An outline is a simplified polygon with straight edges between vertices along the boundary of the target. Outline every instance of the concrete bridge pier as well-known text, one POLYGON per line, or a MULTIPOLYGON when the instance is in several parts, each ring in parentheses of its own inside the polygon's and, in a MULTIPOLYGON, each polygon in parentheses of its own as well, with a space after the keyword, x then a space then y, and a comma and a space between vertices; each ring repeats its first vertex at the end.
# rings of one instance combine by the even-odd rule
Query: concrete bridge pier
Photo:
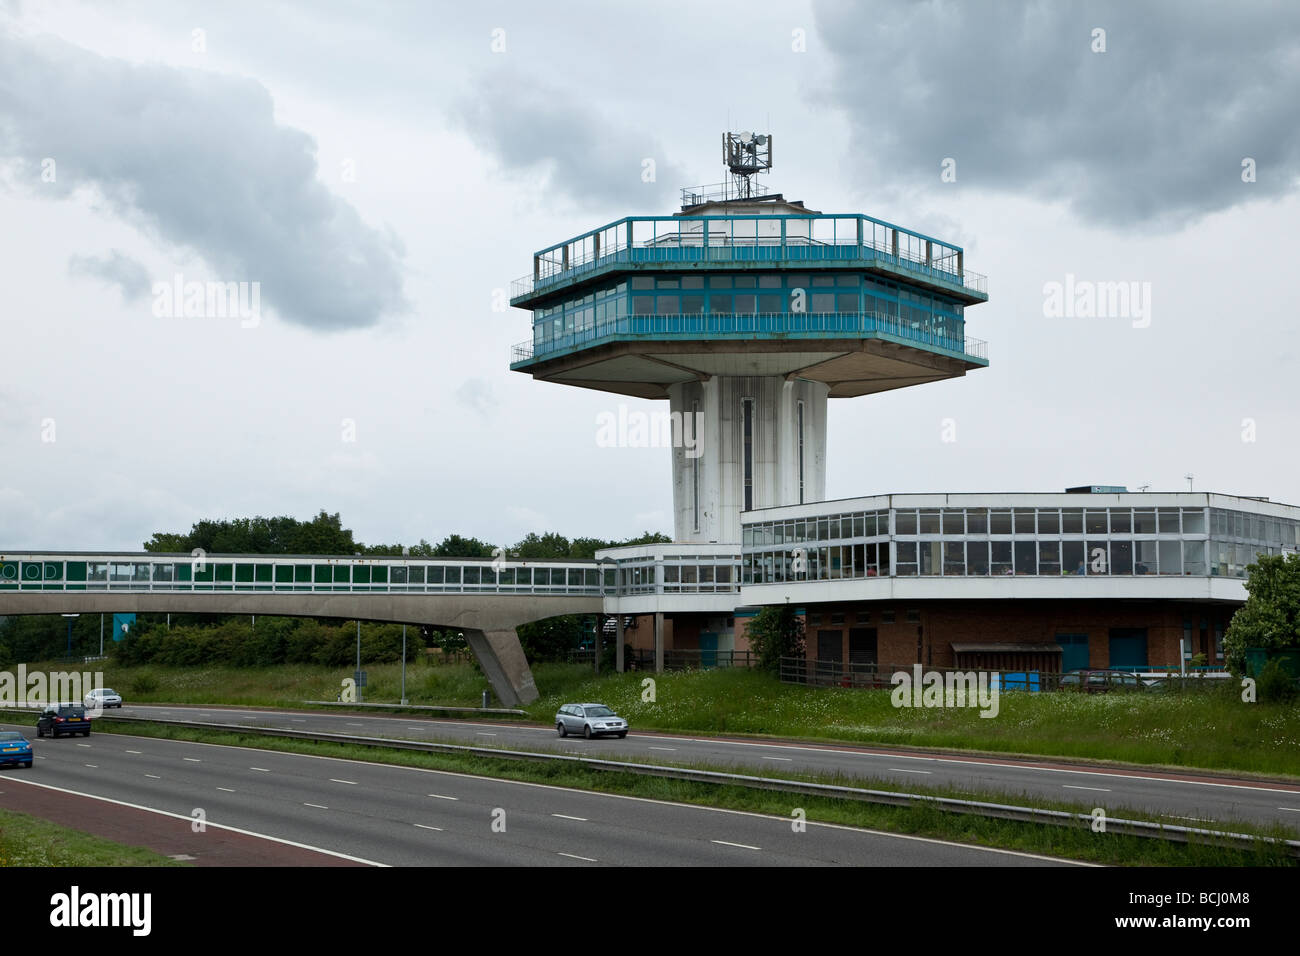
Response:
POLYGON ((468 628, 463 631, 466 640, 478 660, 503 706, 516 707, 534 702, 539 696, 531 671, 514 628, 488 631, 468 628))

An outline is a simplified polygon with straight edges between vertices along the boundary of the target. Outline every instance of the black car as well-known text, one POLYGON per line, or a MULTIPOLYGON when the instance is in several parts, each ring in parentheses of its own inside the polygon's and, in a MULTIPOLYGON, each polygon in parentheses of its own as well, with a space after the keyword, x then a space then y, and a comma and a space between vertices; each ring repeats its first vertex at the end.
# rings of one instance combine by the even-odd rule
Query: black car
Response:
POLYGON ((87 717, 85 707, 81 704, 62 704, 62 705, 46 707, 37 721, 37 737, 43 737, 48 734, 56 738, 65 734, 75 735, 79 733, 89 737, 91 730, 91 719, 87 717))

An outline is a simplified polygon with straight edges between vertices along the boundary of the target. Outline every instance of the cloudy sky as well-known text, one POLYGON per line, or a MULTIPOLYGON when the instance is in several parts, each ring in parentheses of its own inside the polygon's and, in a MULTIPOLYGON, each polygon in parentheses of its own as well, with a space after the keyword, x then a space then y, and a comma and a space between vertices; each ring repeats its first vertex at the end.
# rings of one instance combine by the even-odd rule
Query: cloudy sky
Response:
POLYGON ((1300 8, 1294 4, 766 2, 343 3, 0 2, 0 549, 135 549, 156 530, 185 530, 198 518, 339 511, 363 542, 437 540, 452 532, 508 543, 533 530, 613 538, 672 527, 669 451, 598 447, 596 417, 626 399, 548 384, 508 370, 511 345, 529 338, 528 314, 498 307, 510 281, 530 271, 533 251, 625 215, 675 212, 678 187, 722 180, 717 144, 723 129, 769 130, 776 139, 773 187, 824 212, 865 212, 965 246, 967 267, 988 275, 989 303, 968 310, 967 334, 989 341, 990 368, 944 383, 831 404, 827 496, 926 491, 1052 491, 1092 483, 1208 490, 1300 503, 1294 278, 1300 274, 1300 8), (160 316, 161 288, 180 280, 259 283, 255 318, 160 316), (1137 282, 1148 314, 1105 317, 1051 314, 1046 287, 1073 282, 1137 282))

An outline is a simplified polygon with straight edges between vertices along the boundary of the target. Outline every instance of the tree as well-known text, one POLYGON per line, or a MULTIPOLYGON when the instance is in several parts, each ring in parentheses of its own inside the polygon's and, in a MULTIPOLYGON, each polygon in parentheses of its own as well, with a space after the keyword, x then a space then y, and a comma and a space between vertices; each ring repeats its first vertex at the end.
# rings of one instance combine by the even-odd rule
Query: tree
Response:
POLYGON ((1248 577, 1245 585, 1249 596, 1244 605, 1234 614, 1224 640, 1225 653, 1229 669, 1238 677, 1245 672, 1245 649, 1258 647, 1273 650, 1300 648, 1300 554, 1284 555, 1259 555, 1255 563, 1247 566, 1248 577))
POLYGON ((758 654, 758 668, 779 675, 781 657, 802 657, 805 652, 805 639, 803 621, 789 605, 778 607, 765 607, 746 624, 745 633, 752 650, 758 654))

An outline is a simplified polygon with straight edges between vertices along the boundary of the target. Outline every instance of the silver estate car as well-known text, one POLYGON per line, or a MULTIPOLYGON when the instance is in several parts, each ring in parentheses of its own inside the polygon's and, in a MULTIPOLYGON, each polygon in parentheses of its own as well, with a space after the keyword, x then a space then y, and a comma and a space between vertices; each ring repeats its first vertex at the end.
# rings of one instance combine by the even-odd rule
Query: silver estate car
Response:
POLYGON ((599 736, 616 735, 620 738, 626 738, 628 731, 628 723, 607 706, 599 703, 564 704, 558 711, 555 719, 557 732, 560 737, 580 733, 587 739, 599 736))

